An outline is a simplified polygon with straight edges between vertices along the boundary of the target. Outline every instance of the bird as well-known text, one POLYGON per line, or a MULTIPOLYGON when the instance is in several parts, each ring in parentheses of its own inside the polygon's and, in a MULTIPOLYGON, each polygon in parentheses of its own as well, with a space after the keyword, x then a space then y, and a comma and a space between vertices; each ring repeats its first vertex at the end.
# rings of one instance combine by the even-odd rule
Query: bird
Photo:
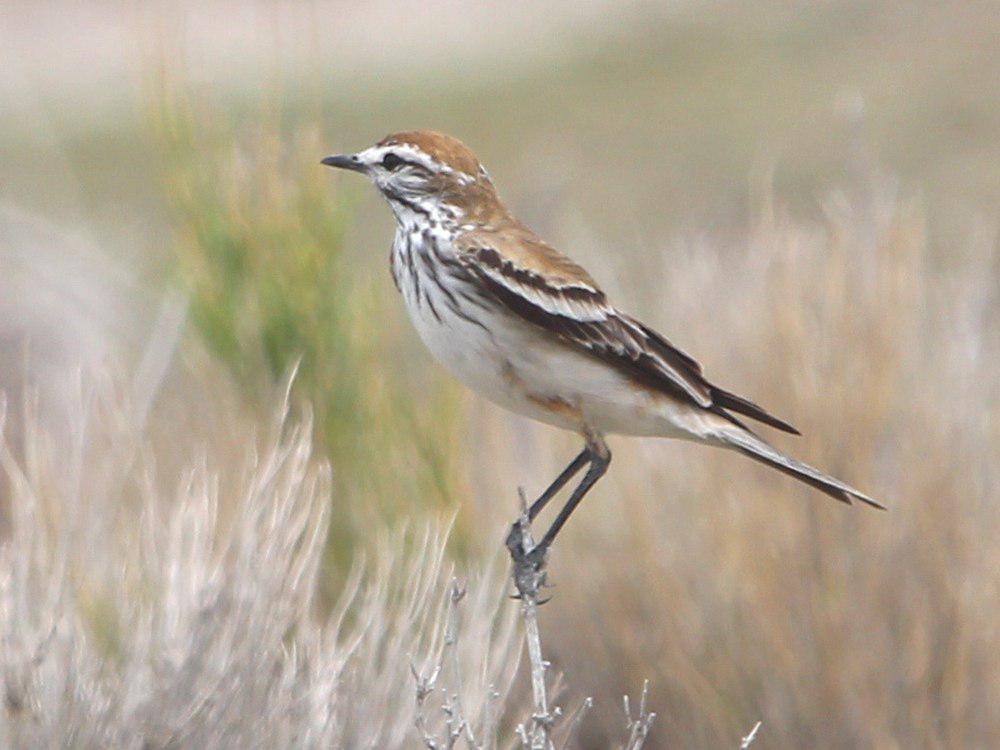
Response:
POLYGON ((854 500, 884 510, 884 505, 849 485, 779 451, 747 425, 749 419, 797 436, 799 431, 750 400, 719 387, 706 378, 699 363, 645 323, 616 306, 584 268, 540 238, 512 214, 499 197, 490 175, 470 148, 454 137, 428 129, 393 133, 362 151, 323 158, 321 164, 366 175, 389 204, 397 222, 390 257, 391 274, 415 329, 431 353, 465 385, 512 412, 581 435, 584 448, 526 511, 532 522, 560 490, 586 468, 584 475, 531 553, 539 561, 586 494, 608 470, 612 457, 605 438, 608 434, 677 438, 735 451, 797 479, 847 505, 854 500))

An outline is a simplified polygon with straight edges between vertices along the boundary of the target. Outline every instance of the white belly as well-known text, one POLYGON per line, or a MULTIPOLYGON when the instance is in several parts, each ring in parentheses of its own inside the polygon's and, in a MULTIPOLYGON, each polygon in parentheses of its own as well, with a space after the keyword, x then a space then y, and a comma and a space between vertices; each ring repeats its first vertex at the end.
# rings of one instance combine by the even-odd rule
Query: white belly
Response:
POLYGON ((424 344, 461 382, 502 407, 545 423, 573 431, 673 437, 692 437, 691 408, 635 384, 622 373, 589 354, 553 340, 550 335, 493 302, 480 306, 453 292, 450 297, 441 290, 441 285, 418 259, 412 264, 398 264, 394 271, 411 320, 424 344))

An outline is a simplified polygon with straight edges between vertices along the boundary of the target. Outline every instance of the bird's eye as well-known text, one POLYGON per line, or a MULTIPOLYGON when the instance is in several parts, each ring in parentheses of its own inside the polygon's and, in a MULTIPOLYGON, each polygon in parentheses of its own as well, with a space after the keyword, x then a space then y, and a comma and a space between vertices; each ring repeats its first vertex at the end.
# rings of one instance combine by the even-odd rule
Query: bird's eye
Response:
POLYGON ((390 171, 393 171, 403 165, 405 161, 395 154, 393 153, 387 153, 384 157, 381 163, 384 168, 390 171))

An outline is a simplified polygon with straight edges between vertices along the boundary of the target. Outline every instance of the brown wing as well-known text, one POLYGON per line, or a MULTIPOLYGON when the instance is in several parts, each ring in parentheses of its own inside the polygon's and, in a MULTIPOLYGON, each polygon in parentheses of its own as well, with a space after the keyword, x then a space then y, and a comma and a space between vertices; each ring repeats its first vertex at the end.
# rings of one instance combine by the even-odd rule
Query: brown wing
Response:
POLYGON ((473 232, 465 235, 456 243, 463 265, 506 307, 523 318, 558 335, 565 341, 621 369, 645 385, 728 417, 722 409, 729 409, 790 432, 798 431, 749 401, 715 387, 703 377, 699 364, 656 332, 610 305, 604 294, 585 270, 522 227, 518 226, 507 232, 473 232))

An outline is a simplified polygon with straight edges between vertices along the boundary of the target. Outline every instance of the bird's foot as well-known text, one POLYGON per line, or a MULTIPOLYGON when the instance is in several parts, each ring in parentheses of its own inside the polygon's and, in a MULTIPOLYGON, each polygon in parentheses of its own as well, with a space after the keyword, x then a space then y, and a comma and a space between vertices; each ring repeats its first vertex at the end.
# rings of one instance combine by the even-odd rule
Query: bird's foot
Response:
POLYGON ((543 569, 546 563, 548 550, 548 545, 534 544, 530 536, 530 531, 527 535, 519 521, 513 524, 506 540, 506 544, 513 562, 517 565, 529 565, 534 569, 539 571, 543 569))
POLYGON ((531 534, 530 521, 526 510, 512 526, 506 540, 506 546, 510 554, 513 567, 512 574, 518 593, 515 598, 534 601, 539 604, 545 602, 538 600, 538 591, 546 585, 546 571, 548 544, 535 544, 531 534))

